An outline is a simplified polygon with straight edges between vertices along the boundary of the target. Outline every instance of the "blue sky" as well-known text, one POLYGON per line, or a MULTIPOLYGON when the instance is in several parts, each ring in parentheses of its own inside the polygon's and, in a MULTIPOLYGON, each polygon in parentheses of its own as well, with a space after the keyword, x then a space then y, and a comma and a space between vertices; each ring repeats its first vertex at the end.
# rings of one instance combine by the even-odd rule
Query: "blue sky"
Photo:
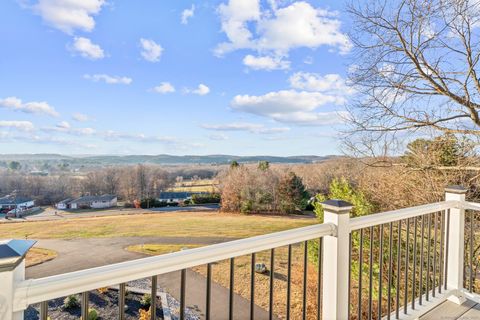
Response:
POLYGON ((342 128, 342 113, 352 91, 344 81, 351 45, 346 34, 348 27, 344 4, 338 1, 225 0, 221 1, 153 0, 131 1, 109 0, 5 0, 0 3, 0 38, 3 44, 0 53, 0 153, 125 154, 185 154, 288 155, 311 154, 321 155, 339 153, 338 131, 342 128))

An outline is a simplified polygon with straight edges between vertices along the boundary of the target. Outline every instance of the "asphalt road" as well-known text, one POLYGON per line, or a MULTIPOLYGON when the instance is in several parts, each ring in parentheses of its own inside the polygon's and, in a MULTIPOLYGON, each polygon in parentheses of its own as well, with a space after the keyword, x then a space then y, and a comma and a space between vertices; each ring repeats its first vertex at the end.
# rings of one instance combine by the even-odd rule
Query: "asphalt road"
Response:
MULTIPOLYGON (((146 255, 127 251, 123 249, 130 245, 146 243, 173 244, 183 244, 194 243, 213 244, 228 241, 234 239, 212 237, 192 238, 132 237, 124 237, 120 238, 98 238, 63 240, 51 239, 38 241, 36 246, 57 251, 59 256, 55 259, 26 269, 26 278, 38 278, 116 263, 145 257, 146 255)), ((206 278, 191 270, 187 270, 186 305, 195 309, 199 309, 203 319, 205 308, 206 278)), ((217 319, 228 319, 229 290, 213 282, 212 287, 212 318, 217 319)), ((158 276, 159 285, 178 300, 180 293, 180 271, 158 276)), ((235 294, 234 299, 234 305, 235 319, 249 319, 250 302, 239 295, 235 294)), ((267 311, 255 305, 255 319, 269 319, 267 311)), ((237 279, 237 281, 246 281, 246 279, 237 279)))
POLYGON ((219 210, 219 205, 196 205, 198 206, 180 207, 168 207, 144 209, 117 208, 92 211, 87 210, 83 212, 67 212, 50 207, 44 208, 42 212, 21 218, 16 218, 4 219, 4 215, 0 213, 0 223, 9 223, 27 221, 46 221, 68 219, 86 217, 100 217, 105 216, 128 215, 142 214, 161 213, 166 213, 188 211, 215 211, 219 210))

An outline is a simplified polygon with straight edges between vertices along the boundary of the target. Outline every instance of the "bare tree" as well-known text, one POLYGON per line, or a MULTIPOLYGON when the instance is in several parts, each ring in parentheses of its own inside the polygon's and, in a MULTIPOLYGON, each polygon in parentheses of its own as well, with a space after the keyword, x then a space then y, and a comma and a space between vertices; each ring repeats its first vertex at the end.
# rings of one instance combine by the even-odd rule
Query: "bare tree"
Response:
POLYGON ((118 192, 120 188, 120 176, 117 168, 106 168, 103 175, 103 182, 105 186, 105 193, 110 194, 116 195, 118 192))
POLYGON ((408 135, 413 133, 417 135, 437 132, 469 135, 476 138, 480 137, 480 81, 479 77, 480 43, 480 2, 465 0, 368 0, 364 2, 355 2, 348 7, 354 22, 354 32, 350 35, 354 45, 354 64, 351 68, 349 78, 358 94, 355 102, 348 107, 351 114, 351 129, 347 138, 347 144, 353 151, 370 155, 385 151, 387 146, 391 146, 392 139, 401 137, 404 141, 408 135))

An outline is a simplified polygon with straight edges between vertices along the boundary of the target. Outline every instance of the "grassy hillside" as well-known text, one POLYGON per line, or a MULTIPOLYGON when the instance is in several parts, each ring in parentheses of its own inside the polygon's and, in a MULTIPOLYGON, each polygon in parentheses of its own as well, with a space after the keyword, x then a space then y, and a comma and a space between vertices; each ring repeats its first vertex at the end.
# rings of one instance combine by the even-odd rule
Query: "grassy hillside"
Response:
POLYGON ((61 239, 105 237, 150 236, 173 237, 211 237, 242 238, 310 225, 316 223, 317 219, 306 218, 271 216, 255 216, 198 212, 178 212, 174 213, 148 214, 129 216, 116 216, 31 222, 11 223, 0 223, 0 235, 4 238, 12 238, 47 239, 54 238, 61 239))

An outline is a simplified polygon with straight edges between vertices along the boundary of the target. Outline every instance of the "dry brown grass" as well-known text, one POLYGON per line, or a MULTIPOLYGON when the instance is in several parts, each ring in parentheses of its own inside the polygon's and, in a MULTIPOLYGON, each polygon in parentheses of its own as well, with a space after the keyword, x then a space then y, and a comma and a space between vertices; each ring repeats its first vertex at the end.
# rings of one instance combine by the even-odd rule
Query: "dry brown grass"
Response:
POLYGON ((189 249, 199 247, 204 245, 198 244, 142 244, 140 245, 132 245, 125 248, 125 250, 133 252, 141 253, 151 255, 158 255, 170 253, 180 251, 183 249, 189 249))
MULTIPOLYGON (((288 247, 275 248, 274 281, 274 304, 273 309, 275 314, 281 319, 285 319, 286 315, 287 283, 288 251, 288 247)), ((303 265, 304 249, 303 245, 292 245, 291 290, 291 302, 290 313, 291 319, 301 319, 303 311, 303 265)), ((270 251, 264 251, 256 254, 256 262, 265 264, 268 270, 266 274, 255 274, 255 303, 266 310, 269 308, 270 262, 270 251)), ((235 278, 234 291, 246 299, 250 300, 250 282, 251 256, 242 256, 235 258, 235 278)), ((317 282, 318 268, 312 263, 308 261, 307 286, 307 319, 316 319, 317 311, 317 282)), ((131 246, 126 249, 152 255, 158 255, 178 251, 184 247, 198 247, 202 245, 198 244, 190 245, 185 244, 169 245, 146 244, 142 246, 131 246)), ((213 264, 212 271, 212 280, 226 288, 229 288, 230 260, 224 260, 213 264)), ((191 268, 206 277, 206 265, 191 268)))
POLYGON ((11 223, 0 223, 0 234, 4 238, 8 238, 55 239, 89 238, 96 237, 160 236, 165 237, 211 237, 242 238, 311 225, 317 223, 317 219, 282 216, 271 216, 228 214, 212 212, 180 212, 156 214, 128 215, 85 218, 75 218, 60 220, 11 223))
POLYGON ((26 267, 29 267, 37 265, 53 259, 57 257, 57 252, 53 250, 42 248, 38 248, 34 247, 29 250, 26 256, 26 267))

